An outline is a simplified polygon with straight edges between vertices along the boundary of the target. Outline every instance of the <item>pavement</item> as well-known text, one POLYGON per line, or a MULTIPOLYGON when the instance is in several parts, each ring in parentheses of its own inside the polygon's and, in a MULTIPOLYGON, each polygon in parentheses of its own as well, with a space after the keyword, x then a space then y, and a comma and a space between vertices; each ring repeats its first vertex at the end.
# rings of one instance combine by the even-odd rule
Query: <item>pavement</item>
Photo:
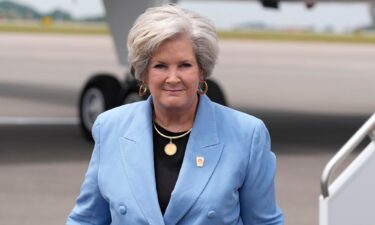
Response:
MULTIPOLYGON (((93 144, 84 138, 77 125, 28 125, 6 126, 2 125, 0 129, 1 142, 0 161, 0 224, 25 224, 29 225, 46 224, 52 225, 63 224, 75 201, 91 155, 93 144)), ((266 118, 273 142, 272 147, 277 156, 278 166, 276 180, 277 196, 279 204, 285 214, 286 224, 295 225, 303 224, 308 225, 318 224, 318 203, 320 175, 326 163, 341 146, 363 122, 367 118, 359 117, 348 117, 337 119, 318 116, 313 116, 297 119, 292 115, 280 115, 268 118, 266 112, 262 118, 266 118), (346 120, 345 124, 340 122, 346 120)))
MULTIPOLYGON (((270 131, 272 140, 272 147, 277 156, 278 164, 276 183, 278 202, 285 214, 287 225, 318 225, 318 204, 320 176, 325 165, 334 154, 366 120, 375 110, 374 94, 375 68, 372 61, 375 56, 375 45, 295 43, 279 43, 255 41, 222 41, 219 61, 214 73, 217 80, 224 88, 231 106, 263 119, 270 131)), ((117 64, 110 37, 105 36, 71 36, 1 33, 0 39, 0 224, 51 225, 63 224, 75 201, 91 154, 93 144, 85 139, 76 123, 77 101, 80 90, 86 80, 94 73, 101 72, 113 73, 121 79, 124 69, 117 64), (22 123, 1 123, 2 119, 13 121, 21 116, 42 119, 56 117, 71 122, 61 123, 22 123)))

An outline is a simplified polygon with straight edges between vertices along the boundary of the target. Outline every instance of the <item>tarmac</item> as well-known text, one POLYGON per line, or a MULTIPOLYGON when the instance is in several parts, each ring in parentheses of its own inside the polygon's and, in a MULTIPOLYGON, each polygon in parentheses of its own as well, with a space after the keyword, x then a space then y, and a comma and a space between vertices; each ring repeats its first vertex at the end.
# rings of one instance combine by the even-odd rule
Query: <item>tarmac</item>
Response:
MULTIPOLYGON (((372 61, 375 57, 375 45, 296 43, 281 43, 254 41, 220 41, 221 53, 214 75, 225 90, 231 106, 245 112, 259 117, 264 120, 271 133, 272 147, 277 156, 278 166, 276 181, 277 199, 284 213, 287 225, 318 225, 318 205, 320 176, 325 165, 334 154, 366 120, 375 110, 374 94, 375 68, 372 61)), ((71 36, 24 34, 2 34, 0 40, 0 149, 0 224, 51 225, 63 224, 72 208, 88 164, 93 145, 82 136, 77 121, 77 101, 80 90, 84 83, 92 74, 102 71, 113 73, 120 78, 125 70, 117 64, 110 37, 104 36, 71 36), (66 122, 41 123, 49 118, 59 118, 66 122), (29 121, 39 121, 39 123, 17 123, 17 118, 25 118, 29 121)))
MULTIPOLYGON (((0 224, 16 225, 21 224, 33 225, 44 224, 54 225, 63 224, 74 204, 90 158, 93 145, 90 141, 85 140, 77 125, 2 125, 0 129, 1 142, 0 161, 0 224)), ((349 118, 345 116, 346 124, 341 124, 341 119, 311 116, 302 120, 297 120, 292 116, 283 115, 278 118, 268 119, 269 127, 272 137, 272 147, 277 156, 278 166, 276 179, 277 197, 279 205, 285 214, 286 224, 295 225, 303 224, 308 225, 318 224, 318 204, 320 175, 326 163, 341 146, 362 123, 365 118, 359 117, 349 118)))

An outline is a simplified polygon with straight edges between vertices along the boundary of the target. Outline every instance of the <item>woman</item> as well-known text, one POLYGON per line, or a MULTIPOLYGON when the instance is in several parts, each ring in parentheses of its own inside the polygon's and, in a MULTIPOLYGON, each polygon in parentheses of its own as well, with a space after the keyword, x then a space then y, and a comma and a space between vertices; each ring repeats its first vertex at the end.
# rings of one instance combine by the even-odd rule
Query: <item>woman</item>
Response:
POLYGON ((120 224, 139 225, 143 224, 162 225, 202 225, 283 224, 283 216, 275 201, 274 183, 275 165, 275 156, 270 150, 270 139, 266 128, 260 120, 248 115, 211 102, 205 94, 208 86, 204 81, 211 73, 217 58, 218 45, 214 26, 207 20, 196 14, 170 5, 149 9, 137 19, 128 36, 129 63, 136 78, 141 81, 140 94, 145 94, 148 89, 151 95, 146 101, 125 105, 103 113, 97 119, 93 127, 95 146, 87 173, 75 206, 68 219, 67 224, 120 224))

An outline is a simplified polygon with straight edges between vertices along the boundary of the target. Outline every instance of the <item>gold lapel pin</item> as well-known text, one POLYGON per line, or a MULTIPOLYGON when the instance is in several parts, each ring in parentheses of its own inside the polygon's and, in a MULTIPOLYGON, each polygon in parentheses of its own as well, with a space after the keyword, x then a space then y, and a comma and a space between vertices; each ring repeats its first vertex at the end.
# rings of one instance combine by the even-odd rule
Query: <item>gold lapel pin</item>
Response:
POLYGON ((204 157, 200 156, 197 156, 196 159, 196 163, 197 167, 203 167, 204 163, 204 157))

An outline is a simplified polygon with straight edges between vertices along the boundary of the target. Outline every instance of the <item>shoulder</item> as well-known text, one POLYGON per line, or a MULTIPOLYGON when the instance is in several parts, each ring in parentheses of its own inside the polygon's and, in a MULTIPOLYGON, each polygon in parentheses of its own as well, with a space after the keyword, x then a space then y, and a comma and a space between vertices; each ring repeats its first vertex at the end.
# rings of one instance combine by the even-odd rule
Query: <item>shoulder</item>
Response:
POLYGON ((239 130, 253 130, 258 128, 264 126, 264 124, 262 120, 252 115, 239 111, 238 110, 214 103, 212 103, 215 109, 215 114, 218 125, 221 125, 227 127, 231 127, 235 128, 239 130))
POLYGON ((215 118, 217 130, 218 135, 222 141, 230 143, 232 146, 234 141, 243 147, 241 147, 242 150, 249 149, 253 149, 250 151, 258 151, 254 147, 260 143, 270 145, 270 138, 269 133, 267 128, 262 120, 254 116, 237 110, 214 103, 212 103, 215 110, 215 118))
POLYGON ((132 124, 132 122, 137 115, 139 115, 147 110, 147 101, 139 101, 141 102, 132 103, 116 107, 102 113, 97 117, 93 126, 93 135, 96 140, 95 135, 97 136, 99 135, 95 133, 99 133, 104 134, 101 136, 110 136, 111 134, 115 134, 123 131, 127 127, 126 124, 132 124))
POLYGON ((103 124, 118 123, 120 119, 121 120, 127 120, 131 118, 139 112, 143 110, 141 109, 144 108, 147 103, 145 102, 147 101, 139 101, 141 102, 137 102, 124 105, 120 106, 114 108, 104 112, 99 115, 96 120, 95 123, 103 124))

